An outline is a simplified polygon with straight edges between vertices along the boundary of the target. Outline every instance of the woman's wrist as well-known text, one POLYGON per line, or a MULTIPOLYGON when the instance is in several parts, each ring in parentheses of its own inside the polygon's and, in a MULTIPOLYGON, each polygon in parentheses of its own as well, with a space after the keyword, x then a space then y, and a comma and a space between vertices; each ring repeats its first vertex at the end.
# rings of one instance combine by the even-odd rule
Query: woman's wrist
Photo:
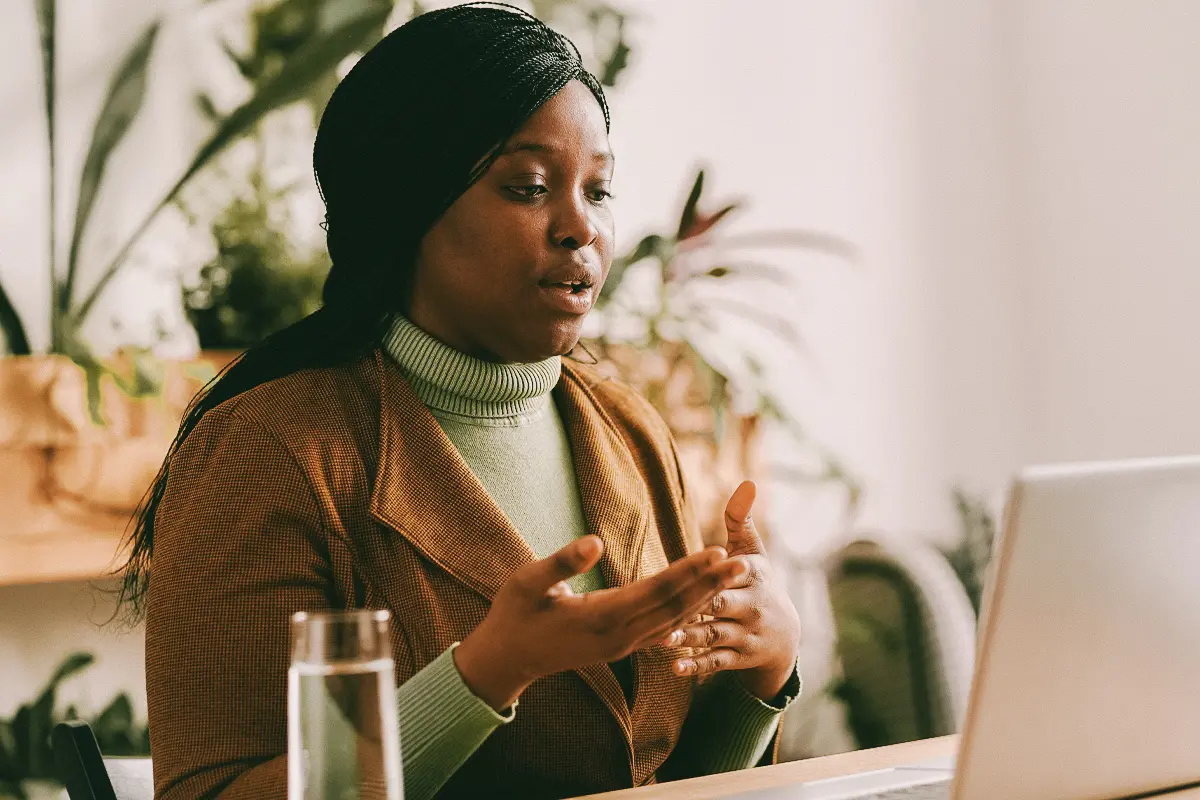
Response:
POLYGON ((512 706, 530 682, 519 676, 518 671, 513 669, 506 659, 498 655, 498 648, 491 647, 477 629, 465 638, 454 650, 454 663, 468 689, 495 710, 501 712, 512 706))
POLYGON ((789 659, 775 664, 739 671, 738 676, 747 691, 765 703, 771 703, 786 686, 795 669, 795 655, 789 659))

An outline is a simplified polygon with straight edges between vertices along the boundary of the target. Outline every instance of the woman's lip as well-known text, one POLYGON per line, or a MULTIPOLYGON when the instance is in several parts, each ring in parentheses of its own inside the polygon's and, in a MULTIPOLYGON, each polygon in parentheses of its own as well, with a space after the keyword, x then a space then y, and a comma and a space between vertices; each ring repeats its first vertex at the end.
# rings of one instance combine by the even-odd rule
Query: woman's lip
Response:
POLYGON ((581 315, 585 314, 591 309, 593 301, 593 287, 587 287, 577 292, 573 292, 566 286, 562 284, 541 284, 539 288, 539 294, 551 306, 568 314, 581 315))

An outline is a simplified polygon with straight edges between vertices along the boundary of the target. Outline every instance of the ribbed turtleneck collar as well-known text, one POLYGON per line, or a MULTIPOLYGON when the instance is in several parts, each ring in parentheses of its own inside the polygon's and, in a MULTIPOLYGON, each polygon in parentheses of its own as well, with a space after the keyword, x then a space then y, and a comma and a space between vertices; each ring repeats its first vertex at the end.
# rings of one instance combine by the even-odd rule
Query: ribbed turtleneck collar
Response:
POLYGON ((383 340, 384 349, 400 366, 416 394, 432 410, 479 419, 499 420, 504 419, 514 420, 529 416, 548 406, 550 393, 560 379, 562 361, 558 355, 536 363, 516 364, 487 362, 465 354, 440 341, 401 315, 396 314, 383 340))

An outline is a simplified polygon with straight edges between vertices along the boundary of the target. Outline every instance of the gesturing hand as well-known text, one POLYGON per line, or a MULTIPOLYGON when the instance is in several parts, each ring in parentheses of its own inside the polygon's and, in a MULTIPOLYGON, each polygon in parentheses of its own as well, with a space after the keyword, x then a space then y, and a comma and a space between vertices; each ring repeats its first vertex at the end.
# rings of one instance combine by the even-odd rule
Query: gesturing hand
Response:
POLYGON ((454 660, 465 683, 479 697, 498 710, 510 706, 523 689, 539 677, 600 662, 612 662, 661 640, 666 633, 707 608, 718 592, 744 579, 747 566, 743 561, 727 559, 723 548, 712 547, 679 560, 660 573, 621 587, 576 595, 565 582, 569 577, 589 571, 600 559, 603 546, 600 538, 587 535, 551 556, 518 569, 499 590, 485 619, 457 648, 454 660))
POLYGON ((749 567, 742 578, 713 597, 704 613, 711 616, 712 620, 687 625, 671 633, 663 642, 668 646, 684 646, 707 649, 704 653, 675 661, 677 674, 703 675, 723 670, 739 670, 739 677, 750 692, 765 701, 774 698, 785 685, 793 670, 800 640, 799 616, 774 574, 750 514, 756 491, 755 483, 746 480, 733 493, 726 507, 725 520, 728 537, 727 547, 730 561, 746 561, 749 567))

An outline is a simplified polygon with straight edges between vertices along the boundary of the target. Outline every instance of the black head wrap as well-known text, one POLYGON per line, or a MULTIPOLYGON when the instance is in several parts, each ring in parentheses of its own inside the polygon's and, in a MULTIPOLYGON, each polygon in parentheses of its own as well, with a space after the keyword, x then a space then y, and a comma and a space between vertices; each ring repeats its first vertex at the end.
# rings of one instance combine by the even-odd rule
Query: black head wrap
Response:
POLYGON ((245 352, 193 401, 151 490, 137 512, 122 593, 136 619, 141 615, 153 548, 154 515, 165 490, 169 460, 208 410, 258 385, 307 368, 346 362, 377 346, 391 312, 405 308, 419 241, 451 204, 488 170, 498 149, 541 106, 574 79, 591 89, 609 122, 609 112, 600 84, 583 66, 573 43, 521 9, 495 2, 474 2, 422 14, 386 36, 353 67, 334 92, 321 119, 314 149, 314 170, 326 207, 327 244, 333 263, 324 288, 324 307, 245 352))

